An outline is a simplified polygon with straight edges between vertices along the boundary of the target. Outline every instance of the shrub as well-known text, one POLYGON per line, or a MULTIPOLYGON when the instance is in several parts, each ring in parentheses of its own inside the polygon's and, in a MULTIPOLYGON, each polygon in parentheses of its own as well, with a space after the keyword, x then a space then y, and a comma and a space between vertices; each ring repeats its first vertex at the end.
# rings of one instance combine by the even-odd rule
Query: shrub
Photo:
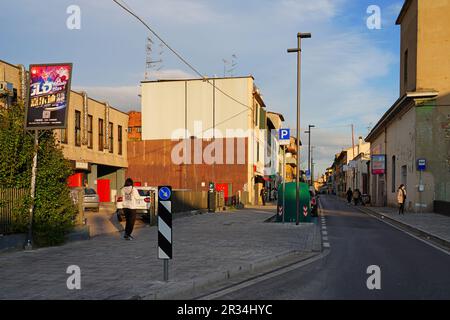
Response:
MULTIPOLYGON (((57 146, 52 131, 42 133, 39 140, 38 159, 33 227, 33 236, 35 243, 39 246, 55 245, 63 243, 65 236, 73 227, 73 222, 77 212, 69 196, 69 190, 66 183, 67 179, 72 172, 68 161, 64 159, 62 152, 57 146)), ((34 150, 34 137, 23 131, 25 114, 23 105, 14 105, 8 109, 0 110, 0 161, 0 186, 4 188, 30 188, 31 180, 31 169, 34 150)), ((21 206, 15 212, 13 227, 16 232, 24 232, 28 226, 28 211, 31 199, 28 195, 21 206)))

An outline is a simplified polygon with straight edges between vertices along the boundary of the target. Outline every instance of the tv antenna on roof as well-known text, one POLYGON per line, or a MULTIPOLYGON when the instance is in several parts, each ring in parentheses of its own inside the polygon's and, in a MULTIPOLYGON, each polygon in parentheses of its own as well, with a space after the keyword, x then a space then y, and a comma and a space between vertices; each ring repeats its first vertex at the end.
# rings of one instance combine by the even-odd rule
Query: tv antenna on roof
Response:
POLYGON ((162 56, 164 52, 163 50, 163 46, 162 42, 159 46, 159 50, 157 54, 157 60, 154 60, 154 51, 153 53, 154 42, 151 37, 152 36, 147 36, 146 43, 146 60, 145 75, 144 77, 146 81, 151 79, 151 76, 154 71, 160 71, 163 67, 162 65, 163 61, 162 56))

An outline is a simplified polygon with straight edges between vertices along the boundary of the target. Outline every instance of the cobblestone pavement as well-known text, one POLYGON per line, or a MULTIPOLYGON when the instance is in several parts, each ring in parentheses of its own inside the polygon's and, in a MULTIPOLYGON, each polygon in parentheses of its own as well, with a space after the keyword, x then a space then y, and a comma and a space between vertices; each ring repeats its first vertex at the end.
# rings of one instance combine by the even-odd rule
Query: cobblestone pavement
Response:
POLYGON ((266 209, 242 210, 217 214, 206 214, 176 219, 173 226, 174 258, 170 263, 170 283, 161 282, 163 275, 163 263, 157 259, 157 231, 156 227, 138 228, 135 233, 136 241, 125 241, 120 238, 120 233, 99 236, 89 241, 70 243, 60 247, 44 248, 29 252, 17 252, 0 255, 0 299, 129 299, 139 297, 149 297, 155 292, 167 289, 175 289, 198 279, 207 278, 239 266, 244 266, 292 252, 301 252, 305 254, 321 250, 320 233, 316 225, 310 224, 297 226, 290 224, 285 225, 263 222, 275 213, 266 209), (81 269, 81 290, 69 291, 65 282, 70 275, 65 272, 70 265, 78 265, 81 269))

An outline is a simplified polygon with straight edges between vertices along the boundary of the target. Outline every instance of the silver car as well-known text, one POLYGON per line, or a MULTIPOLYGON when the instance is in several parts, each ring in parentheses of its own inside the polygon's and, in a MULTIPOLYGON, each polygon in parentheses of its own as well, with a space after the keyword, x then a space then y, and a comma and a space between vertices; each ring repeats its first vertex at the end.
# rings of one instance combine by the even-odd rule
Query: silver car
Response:
POLYGON ((88 208, 97 212, 99 211, 99 197, 94 189, 90 188, 84 188, 83 191, 83 208, 85 212, 88 208))

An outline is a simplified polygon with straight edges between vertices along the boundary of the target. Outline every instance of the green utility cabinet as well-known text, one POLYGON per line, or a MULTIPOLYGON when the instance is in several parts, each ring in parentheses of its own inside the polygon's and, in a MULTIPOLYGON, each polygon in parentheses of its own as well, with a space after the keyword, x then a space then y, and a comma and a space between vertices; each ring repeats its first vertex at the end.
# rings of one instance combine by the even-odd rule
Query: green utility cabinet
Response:
MULTIPOLYGON (((309 187, 307 183, 300 183, 299 188, 299 196, 300 201, 299 210, 299 223, 307 223, 311 222, 311 201, 310 196, 309 187), (304 209, 306 206, 306 217, 304 209)), ((296 212, 296 183, 295 182, 291 183, 286 183, 285 211, 285 215, 284 222, 296 222, 297 217, 296 212)), ((277 218, 277 222, 283 222, 283 217, 282 213, 283 211, 283 184, 280 184, 278 188, 278 195, 277 218)))

